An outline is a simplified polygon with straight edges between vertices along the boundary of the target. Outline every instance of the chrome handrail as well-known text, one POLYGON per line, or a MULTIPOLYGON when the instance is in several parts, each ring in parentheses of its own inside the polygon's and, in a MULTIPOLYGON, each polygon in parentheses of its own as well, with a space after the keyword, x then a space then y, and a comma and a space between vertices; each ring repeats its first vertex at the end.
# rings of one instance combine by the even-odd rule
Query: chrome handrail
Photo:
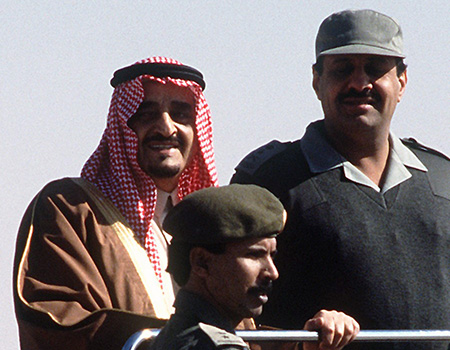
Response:
MULTIPOLYGON (((450 341, 450 330, 364 330, 359 332, 354 341, 359 342, 383 342, 416 341, 450 341)), ((318 333, 314 331, 296 330, 240 330, 235 333, 247 341, 317 341, 319 337, 318 333)))
MULTIPOLYGON (((358 342, 402 342, 425 341, 450 341, 450 330, 361 330, 353 341, 358 342)), ((318 332, 314 331, 296 330, 239 330, 235 333, 246 341, 317 341, 319 338, 318 332)), ((121 350, 136 350, 139 345, 155 336, 159 333, 160 329, 144 329, 131 335, 121 350)))
POLYGON ((122 350, 135 350, 144 342, 154 337, 158 334, 160 330, 158 329, 144 329, 142 330, 137 332, 130 336, 122 348, 122 350))

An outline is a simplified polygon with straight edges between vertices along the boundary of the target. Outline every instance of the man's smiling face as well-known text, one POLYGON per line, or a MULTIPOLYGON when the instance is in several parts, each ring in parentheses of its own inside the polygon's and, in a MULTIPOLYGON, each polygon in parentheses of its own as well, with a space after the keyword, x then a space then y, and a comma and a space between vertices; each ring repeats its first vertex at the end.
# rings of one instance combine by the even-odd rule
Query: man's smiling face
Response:
POLYGON ((143 81, 144 99, 137 111, 128 121, 128 125, 136 133, 138 140, 138 161, 140 166, 155 182, 157 186, 167 191, 172 191, 177 185, 179 176, 189 163, 197 148, 195 125, 195 98, 193 93, 188 87, 181 87, 171 83, 164 84, 153 81, 143 81))
POLYGON ((354 54, 352 55, 334 55, 324 56, 323 63, 323 72, 320 74, 314 70, 313 86, 319 99, 322 103, 327 129, 339 134, 351 133, 356 134, 363 130, 373 128, 382 128, 388 130, 395 108, 400 101, 404 92, 407 80, 405 72, 397 74, 396 61, 394 57, 372 55, 354 54))

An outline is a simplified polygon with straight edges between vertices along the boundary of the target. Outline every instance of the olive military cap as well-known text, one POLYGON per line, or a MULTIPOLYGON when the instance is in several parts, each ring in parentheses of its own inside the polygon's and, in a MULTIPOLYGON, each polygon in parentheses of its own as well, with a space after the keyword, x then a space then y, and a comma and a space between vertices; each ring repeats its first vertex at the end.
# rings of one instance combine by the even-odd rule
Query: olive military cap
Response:
POLYGON ((231 184, 227 186, 206 188, 190 194, 169 211, 163 223, 163 229, 173 237, 172 243, 177 242, 206 245, 224 243, 254 237, 264 237, 275 236, 283 230, 286 218, 285 212, 282 204, 274 195, 264 188, 254 185, 231 184))
POLYGON ((388 56, 404 58, 403 49, 403 42, 402 31, 398 23, 390 17, 372 10, 347 10, 335 13, 326 18, 322 23, 319 29, 316 39, 316 60, 323 55, 348 54, 367 54, 388 56))

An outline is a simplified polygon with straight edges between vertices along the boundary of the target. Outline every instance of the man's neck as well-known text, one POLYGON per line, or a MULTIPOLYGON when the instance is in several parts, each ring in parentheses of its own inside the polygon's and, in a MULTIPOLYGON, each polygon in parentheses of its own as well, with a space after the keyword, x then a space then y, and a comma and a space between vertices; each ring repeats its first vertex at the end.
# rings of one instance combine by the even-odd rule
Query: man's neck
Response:
POLYGON ((173 192, 177 187, 178 185, 178 177, 174 178, 152 178, 157 188, 169 193, 173 192))
POLYGON ((157 197, 154 215, 154 219, 159 226, 162 227, 162 223, 169 210, 176 204, 178 203, 176 191, 171 193, 169 193, 157 187, 157 197))
POLYGON ((378 186, 382 183, 384 172, 387 166, 390 151, 389 136, 389 130, 385 132, 376 134, 357 135, 357 137, 353 137, 346 135, 334 135, 327 132, 327 137, 329 141, 336 150, 338 152, 351 163, 362 172, 378 186))
POLYGON ((182 288, 192 293, 196 294, 207 301, 216 308, 217 311, 225 318, 229 321, 232 328, 236 328, 238 324, 242 321, 242 317, 231 317, 229 313, 222 306, 217 303, 215 299, 211 294, 205 287, 204 285, 199 285, 195 282, 190 279, 184 287, 182 288))

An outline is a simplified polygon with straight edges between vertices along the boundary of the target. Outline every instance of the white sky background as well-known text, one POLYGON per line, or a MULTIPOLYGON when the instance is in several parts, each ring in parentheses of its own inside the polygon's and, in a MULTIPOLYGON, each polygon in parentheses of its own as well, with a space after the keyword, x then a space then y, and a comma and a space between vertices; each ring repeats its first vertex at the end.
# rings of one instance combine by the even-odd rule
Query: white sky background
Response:
POLYGON ((32 1, 8 0, 2 3, 0 47, 0 130, 2 136, 1 159, 1 228, 3 240, 0 253, 1 300, 0 304, 2 347, 6 349, 18 348, 17 329, 14 318, 11 291, 11 269, 17 228, 27 205, 40 188, 52 179, 78 175, 83 164, 97 146, 104 128, 112 90, 108 82, 116 69, 153 55, 170 56, 197 68, 204 74, 207 85, 205 93, 213 114, 215 151, 220 184, 228 183, 234 167, 248 152, 273 139, 286 140, 298 139, 309 122, 322 117, 320 105, 311 88, 311 65, 314 61, 314 40, 319 25, 324 18, 333 12, 349 8, 372 8, 399 19, 404 32, 409 78, 406 94, 394 115, 393 130, 400 137, 411 136, 446 153, 450 153, 450 126, 447 110, 449 98, 448 70, 450 1, 446 0, 424 1, 392 0, 240 1, 163 1, 32 1))

